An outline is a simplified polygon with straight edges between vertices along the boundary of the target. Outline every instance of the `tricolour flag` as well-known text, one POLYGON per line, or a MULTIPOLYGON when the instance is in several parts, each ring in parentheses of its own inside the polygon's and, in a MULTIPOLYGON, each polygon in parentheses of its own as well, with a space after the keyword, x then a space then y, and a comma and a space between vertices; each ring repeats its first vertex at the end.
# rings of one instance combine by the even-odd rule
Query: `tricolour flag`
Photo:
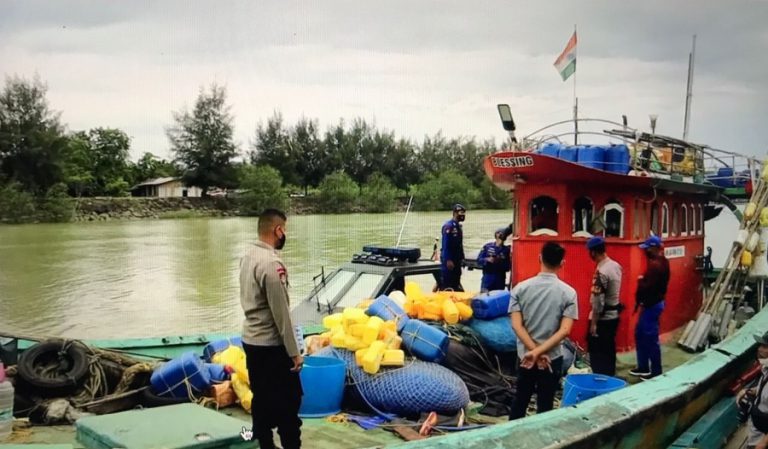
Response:
POLYGON ((575 30, 566 47, 556 60, 554 65, 562 77, 563 81, 567 80, 576 70, 576 55, 577 35, 575 30))

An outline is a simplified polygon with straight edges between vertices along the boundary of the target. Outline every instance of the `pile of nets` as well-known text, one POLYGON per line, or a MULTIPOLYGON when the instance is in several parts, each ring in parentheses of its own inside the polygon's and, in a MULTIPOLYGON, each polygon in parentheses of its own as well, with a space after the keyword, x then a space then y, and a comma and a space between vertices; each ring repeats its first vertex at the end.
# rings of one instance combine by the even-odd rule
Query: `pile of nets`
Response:
POLYGON ((434 412, 445 415, 451 415, 466 407, 470 400, 468 388, 460 377, 448 369, 437 364, 415 360, 410 361, 400 368, 387 368, 374 375, 366 374, 355 362, 355 353, 341 349, 325 348, 316 354, 318 355, 337 358, 346 361, 348 374, 351 379, 351 383, 370 406, 380 413, 387 413, 402 416, 417 416, 424 412, 434 412))

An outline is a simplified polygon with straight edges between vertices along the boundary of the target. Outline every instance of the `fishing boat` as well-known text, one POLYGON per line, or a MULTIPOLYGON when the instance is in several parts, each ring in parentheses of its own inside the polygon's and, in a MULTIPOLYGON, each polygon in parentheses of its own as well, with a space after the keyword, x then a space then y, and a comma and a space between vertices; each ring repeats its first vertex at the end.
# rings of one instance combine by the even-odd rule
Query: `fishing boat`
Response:
MULTIPOLYGON (((578 291, 580 316, 571 338, 584 346, 589 285, 593 266, 584 249, 586 239, 594 235, 605 236, 611 256, 625 268, 621 299, 626 302, 634 296, 634 279, 643 272, 643 256, 637 245, 652 233, 663 237, 672 272, 667 309, 663 316, 665 372, 662 376, 573 405, 513 422, 476 417, 483 423, 464 431, 406 443, 381 427, 365 431, 353 425, 314 419, 305 419, 303 447, 333 449, 375 447, 436 448, 452 447, 485 448, 491 443, 500 448, 666 448, 703 425, 696 423, 718 410, 720 437, 734 431, 728 416, 731 389, 753 365, 754 336, 768 328, 768 312, 761 310, 738 328, 726 326, 727 333, 714 333, 701 352, 680 350, 676 338, 698 315, 712 285, 723 284, 713 278, 704 245, 707 206, 734 204, 725 193, 727 188, 712 181, 712 165, 737 156, 749 172, 749 184, 768 201, 768 190, 761 178, 753 176, 759 165, 755 160, 653 133, 644 133, 610 121, 584 120, 579 133, 552 132, 565 121, 532 133, 518 142, 512 133, 511 147, 486 157, 483 165, 490 180, 511 193, 514 215, 512 284, 537 274, 539 249, 546 241, 557 241, 567 248, 566 264, 561 277, 578 291), (613 127, 597 135, 585 132, 585 122, 613 127), (585 136, 596 137, 597 145, 577 144, 585 136), (564 145, 565 135, 574 137, 574 145, 564 145)), ((147 390, 139 388, 120 396, 93 401, 84 409, 114 417, 99 433, 73 425, 38 426, 17 430, 13 441, 20 443, 53 443, 76 448, 114 447, 117 436, 133 435, 129 447, 143 448, 250 447, 241 437, 242 427, 249 427, 250 417, 237 406, 215 411, 193 404, 177 404, 143 410, 133 410, 147 390)), ((368 248, 328 276, 322 273, 310 295, 299 303, 294 316, 304 317, 304 335, 322 333, 322 318, 358 301, 399 290, 412 277, 428 292, 440 271, 438 262, 421 260, 421 252, 413 248, 368 248)), ((141 339, 85 341, 88 346, 145 361, 165 362, 192 351, 201 355, 210 343, 233 335, 201 335, 141 339)), ((618 339, 620 372, 634 365, 632 329, 636 320, 630 305, 623 315, 618 339)), ((35 338, 19 336, 13 340, 13 350, 20 356, 38 345, 35 338)), ((515 132, 508 109, 502 108, 502 119, 508 131, 515 132)), ((734 270, 727 262, 722 270, 734 270)))

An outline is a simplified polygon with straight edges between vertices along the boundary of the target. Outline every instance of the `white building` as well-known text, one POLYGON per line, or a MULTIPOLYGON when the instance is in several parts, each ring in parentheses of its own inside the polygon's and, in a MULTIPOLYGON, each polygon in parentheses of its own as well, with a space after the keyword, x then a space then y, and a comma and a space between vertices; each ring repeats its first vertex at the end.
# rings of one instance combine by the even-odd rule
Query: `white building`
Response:
POLYGON ((160 198, 179 197, 201 197, 202 190, 198 187, 187 186, 183 184, 180 178, 168 177, 163 178, 158 178, 145 181, 131 188, 132 196, 139 197, 156 197, 160 198))

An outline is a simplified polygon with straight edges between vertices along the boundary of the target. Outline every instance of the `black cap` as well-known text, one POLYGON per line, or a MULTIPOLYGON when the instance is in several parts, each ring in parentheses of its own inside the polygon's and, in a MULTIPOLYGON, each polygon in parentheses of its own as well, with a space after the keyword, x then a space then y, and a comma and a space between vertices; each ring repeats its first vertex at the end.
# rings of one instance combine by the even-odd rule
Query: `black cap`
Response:
POLYGON ((454 205, 452 210, 455 212, 460 211, 466 211, 466 208, 461 204, 458 203, 454 205))
POLYGON ((768 331, 761 335, 753 335, 754 338, 756 342, 762 345, 768 345, 768 331))

